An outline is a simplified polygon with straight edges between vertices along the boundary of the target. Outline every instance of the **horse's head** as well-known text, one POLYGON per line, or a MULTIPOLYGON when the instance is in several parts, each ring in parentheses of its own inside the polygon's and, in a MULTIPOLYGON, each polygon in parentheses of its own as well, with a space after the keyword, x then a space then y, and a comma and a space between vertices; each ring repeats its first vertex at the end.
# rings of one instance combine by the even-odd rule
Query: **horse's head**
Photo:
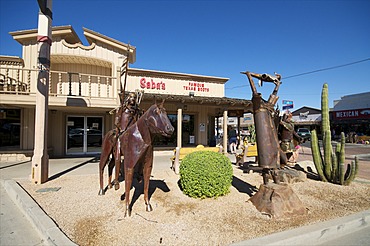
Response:
POLYGON ((146 122, 150 129, 150 132, 154 134, 159 134, 166 137, 170 137, 173 133, 174 132, 174 128, 171 123, 167 115, 166 110, 163 106, 164 101, 158 105, 156 104, 152 105, 147 111, 148 115, 147 113, 146 122))

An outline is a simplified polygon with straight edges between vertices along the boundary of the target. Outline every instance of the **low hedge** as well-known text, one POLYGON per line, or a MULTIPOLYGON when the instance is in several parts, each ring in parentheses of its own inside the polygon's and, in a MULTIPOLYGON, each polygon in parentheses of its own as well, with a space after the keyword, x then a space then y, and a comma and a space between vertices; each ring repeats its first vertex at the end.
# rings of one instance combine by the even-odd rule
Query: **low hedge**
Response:
POLYGON ((182 161, 180 167, 180 184, 182 189, 185 194, 191 197, 196 198, 218 197, 229 193, 232 181, 233 171, 230 159, 220 153, 208 151, 199 151, 186 155, 182 161))

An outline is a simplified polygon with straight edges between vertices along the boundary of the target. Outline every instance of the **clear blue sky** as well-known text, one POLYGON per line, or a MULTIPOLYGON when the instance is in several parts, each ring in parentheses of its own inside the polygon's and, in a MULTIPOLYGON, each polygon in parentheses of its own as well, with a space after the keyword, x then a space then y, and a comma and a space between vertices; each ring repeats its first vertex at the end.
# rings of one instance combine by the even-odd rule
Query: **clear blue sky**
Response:
MULTIPOLYGON (((294 110, 304 106, 320 108, 320 96, 323 83, 329 83, 329 106, 333 107, 333 101, 345 95, 370 91, 370 0, 267 1, 220 1, 182 1, 178 0, 168 1, 71 0, 53 0, 53 26, 72 25, 82 41, 88 44, 82 33, 82 26, 125 43, 129 43, 137 48, 137 62, 130 67, 146 69, 195 74, 230 78, 225 87, 225 96, 236 98, 251 99, 251 91, 246 76, 239 72, 248 70, 259 73, 281 73, 283 83, 279 92, 279 106, 283 99, 294 101, 294 110), (367 61, 352 65, 296 77, 284 79, 286 77, 363 60, 367 61)), ((8 32, 12 31, 36 29, 38 21, 38 5, 36 0, 0 0, 0 55, 21 56, 21 45, 12 39, 8 32)), ((273 88, 272 84, 266 84, 259 90, 266 100, 273 88)))

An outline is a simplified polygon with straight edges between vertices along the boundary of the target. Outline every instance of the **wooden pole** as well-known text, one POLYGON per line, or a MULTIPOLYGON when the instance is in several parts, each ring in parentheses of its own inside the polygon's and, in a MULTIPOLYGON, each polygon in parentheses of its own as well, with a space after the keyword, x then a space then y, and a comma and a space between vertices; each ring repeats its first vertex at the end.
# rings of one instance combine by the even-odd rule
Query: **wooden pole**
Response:
POLYGON ((39 71, 37 81, 36 101, 35 118, 35 136, 34 151, 32 161, 31 179, 33 183, 38 184, 44 183, 48 180, 49 162, 47 138, 48 124, 48 103, 49 83, 50 61, 50 48, 52 40, 51 30, 52 16, 52 0, 38 0, 38 2, 40 7, 38 25, 38 34, 37 38, 38 44, 38 67, 39 71))
POLYGON ((226 156, 227 152, 228 144, 228 127, 227 129, 228 123, 227 125, 228 121, 228 113, 227 109, 224 109, 223 114, 223 152, 226 156))

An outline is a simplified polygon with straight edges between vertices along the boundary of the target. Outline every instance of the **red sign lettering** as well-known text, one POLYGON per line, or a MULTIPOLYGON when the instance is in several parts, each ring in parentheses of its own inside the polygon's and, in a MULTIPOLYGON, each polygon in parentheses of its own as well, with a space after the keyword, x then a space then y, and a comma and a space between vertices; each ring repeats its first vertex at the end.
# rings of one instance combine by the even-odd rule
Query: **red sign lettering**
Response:
POLYGON ((189 91, 208 92, 209 92, 209 88, 204 86, 204 83, 196 82, 189 82, 188 85, 184 85, 183 88, 184 90, 189 91))
POLYGON ((140 81, 140 87, 143 89, 151 89, 162 90, 166 90, 165 83, 161 81, 162 82, 154 82, 152 78, 151 81, 146 81, 145 77, 144 79, 143 77, 140 81))
MULTIPOLYGON (((141 89, 160 90, 166 90, 166 87, 165 82, 162 81, 158 82, 154 81, 154 79, 150 78, 141 78, 140 81, 140 87, 141 89)), ((182 86, 184 91, 203 92, 210 92, 210 88, 205 86, 206 84, 202 82, 188 82, 188 83, 182 86)))

